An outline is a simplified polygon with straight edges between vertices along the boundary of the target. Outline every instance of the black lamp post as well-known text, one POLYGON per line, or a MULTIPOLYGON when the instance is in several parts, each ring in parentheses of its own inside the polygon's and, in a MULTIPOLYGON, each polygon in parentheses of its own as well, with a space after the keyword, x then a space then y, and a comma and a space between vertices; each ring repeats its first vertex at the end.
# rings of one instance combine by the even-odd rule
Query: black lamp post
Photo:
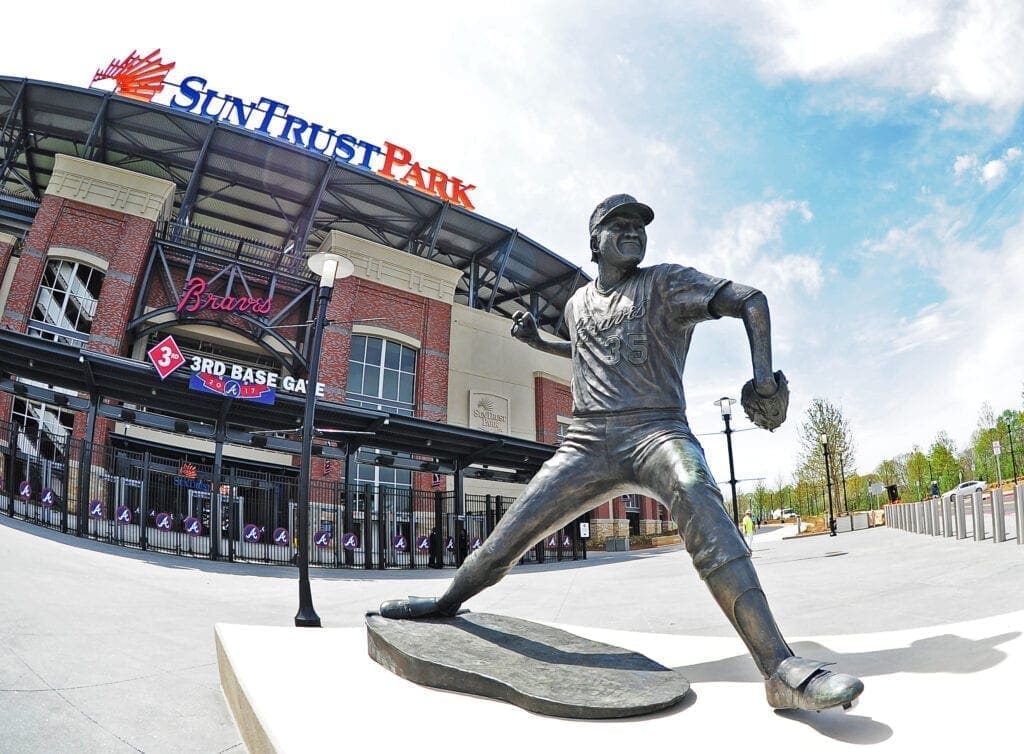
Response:
POLYGON ((321 348, 328 304, 332 296, 335 281, 351 274, 354 268, 349 260, 333 252, 319 252, 309 257, 307 263, 311 271, 320 276, 316 313, 310 351, 307 364, 306 397, 303 420, 298 497, 298 544, 297 563, 299 571, 299 607, 294 619, 295 625, 299 627, 321 627, 321 621, 313 606, 309 575, 309 515, 312 442, 314 431, 314 417, 321 348))
POLYGON ((722 397, 714 403, 720 407, 725 426, 730 475, 731 493, 734 525, 739 525, 736 485, 737 481, 735 476, 733 454, 731 439, 731 404, 735 401, 728 397, 722 397))
POLYGON ((837 536, 836 525, 833 508, 832 484, 830 466, 830 454, 827 435, 821 433, 820 438, 823 448, 825 467, 830 523, 829 521, 830 536, 837 536))
POLYGON ((1004 420, 1007 430, 1011 454, 1011 460, 1015 484, 1018 477, 1018 473, 1013 438, 1012 426, 1009 422, 1004 420))

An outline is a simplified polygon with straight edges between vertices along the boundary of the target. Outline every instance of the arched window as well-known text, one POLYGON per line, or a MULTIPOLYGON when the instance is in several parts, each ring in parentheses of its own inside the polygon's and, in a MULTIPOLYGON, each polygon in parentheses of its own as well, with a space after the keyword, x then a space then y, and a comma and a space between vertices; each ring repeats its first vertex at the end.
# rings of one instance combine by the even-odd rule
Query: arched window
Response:
POLYGON ((346 401, 356 406, 409 416, 413 415, 415 408, 414 400, 415 392, 417 352, 413 348, 377 337, 362 335, 352 335, 346 401))
POLYGON ((77 346, 83 346, 88 339, 104 277, 103 271, 80 262, 57 258, 49 260, 44 271, 29 324, 28 333, 44 339, 77 346))

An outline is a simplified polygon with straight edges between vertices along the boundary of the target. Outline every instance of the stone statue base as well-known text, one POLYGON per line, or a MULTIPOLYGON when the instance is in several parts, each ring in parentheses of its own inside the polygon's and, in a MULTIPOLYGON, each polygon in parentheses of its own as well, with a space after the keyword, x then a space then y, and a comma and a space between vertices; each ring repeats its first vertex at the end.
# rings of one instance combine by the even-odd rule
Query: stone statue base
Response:
POLYGON ((455 617, 414 620, 392 620, 370 612, 366 618, 369 656, 397 675, 422 685, 507 701, 532 712, 554 716, 591 719, 631 717, 660 710, 678 703, 689 693, 690 683, 679 671, 667 668, 639 653, 582 638, 568 632, 524 620, 491 614, 463 612, 455 617))

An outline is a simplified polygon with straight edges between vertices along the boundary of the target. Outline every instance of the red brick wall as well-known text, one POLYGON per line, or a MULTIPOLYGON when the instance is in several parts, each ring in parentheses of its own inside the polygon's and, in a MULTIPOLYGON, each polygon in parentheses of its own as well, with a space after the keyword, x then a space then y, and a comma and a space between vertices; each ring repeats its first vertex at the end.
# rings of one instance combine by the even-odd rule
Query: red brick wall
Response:
POLYGON ((571 387, 542 376, 535 376, 535 416, 537 440, 549 444, 558 444, 558 416, 571 416, 572 410, 572 402, 571 387))
POLYGON ((107 261, 109 265, 98 304, 98 314, 91 333, 88 348, 115 355, 123 353, 125 328, 136 297, 137 282, 146 259, 155 226, 152 221, 52 196, 44 196, 27 239, 14 279, 1 325, 17 332, 25 332, 45 265, 47 252, 52 246, 57 246, 88 251, 107 261))
MULTIPOLYGON (((88 348, 113 355, 122 355, 126 346, 124 335, 136 299, 138 282, 149 251, 155 224, 149 220, 52 196, 45 196, 36 215, 17 269, 1 325, 17 332, 26 331, 50 247, 55 246, 87 251, 109 262, 97 307, 97 315, 89 337, 88 348)), ((112 424, 109 420, 97 419, 95 442, 105 443, 112 424)), ((85 417, 84 413, 75 419, 75 437, 84 437, 85 417)))
POLYGON ((418 359, 415 401, 417 417, 442 422, 447 420, 448 372, 450 341, 451 305, 358 278, 348 278, 338 282, 328 309, 328 319, 335 323, 325 329, 320 366, 320 381, 327 385, 326 396, 328 400, 343 402, 347 382, 350 341, 354 321, 367 320, 366 325, 395 331, 416 339, 421 343, 418 359))
POLYGON ((0 239, 0 282, 1 284, 7 272, 8 267, 11 261, 12 255, 14 248, 14 243, 6 243, 0 239))
MULTIPOLYGON (((328 309, 328 319, 335 321, 325 329, 320 365, 320 381, 325 383, 326 400, 343 402, 347 382, 353 321, 368 320, 365 325, 396 331, 421 342, 417 363, 417 375, 414 399, 417 417, 440 422, 447 422, 448 382, 451 315, 451 305, 352 276, 338 282, 328 309)), ((415 490, 429 490, 432 475, 428 473, 413 474, 413 485, 415 490)))

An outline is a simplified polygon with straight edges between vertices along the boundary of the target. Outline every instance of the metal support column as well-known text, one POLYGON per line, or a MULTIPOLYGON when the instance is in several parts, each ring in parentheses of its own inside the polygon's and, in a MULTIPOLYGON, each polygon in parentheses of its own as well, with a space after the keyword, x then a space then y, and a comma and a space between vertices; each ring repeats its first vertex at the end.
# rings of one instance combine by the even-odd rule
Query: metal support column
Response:
POLYGON ((955 501, 957 529, 957 539, 962 539, 966 538, 966 512, 965 495, 958 493, 954 493, 953 497, 955 501))
POLYGON ((90 403, 87 415, 85 438, 81 445, 82 449, 79 460, 76 509, 76 532, 78 536, 88 536, 88 516, 90 481, 91 477, 93 446, 95 435, 95 426, 101 397, 94 393, 90 398, 90 403))
POLYGON ((992 491, 991 495, 991 499, 993 522, 993 541, 998 544, 1005 541, 1005 512, 1002 489, 999 488, 992 491))
POLYGON ((1017 541, 1018 545, 1024 544, 1024 483, 1017 483, 1014 488, 1015 500, 1016 523, 1017 541))
POLYGON ((978 491, 972 494, 972 508, 974 532, 974 537, 975 541, 980 542, 985 539, 985 533, 984 514, 982 502, 982 492, 978 491))

